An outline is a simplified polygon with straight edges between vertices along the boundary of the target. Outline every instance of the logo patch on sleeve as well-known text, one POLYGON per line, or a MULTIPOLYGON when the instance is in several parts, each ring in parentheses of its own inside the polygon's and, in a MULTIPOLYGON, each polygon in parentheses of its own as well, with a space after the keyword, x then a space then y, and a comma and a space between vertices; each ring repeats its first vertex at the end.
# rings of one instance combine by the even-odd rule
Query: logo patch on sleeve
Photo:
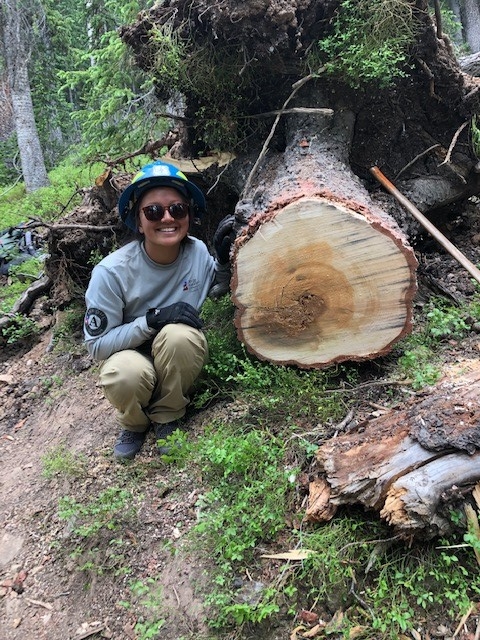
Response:
POLYGON ((107 315, 102 311, 95 308, 91 308, 87 310, 85 317, 85 327, 86 331, 90 336, 94 337, 102 334, 106 329, 108 325, 107 315))

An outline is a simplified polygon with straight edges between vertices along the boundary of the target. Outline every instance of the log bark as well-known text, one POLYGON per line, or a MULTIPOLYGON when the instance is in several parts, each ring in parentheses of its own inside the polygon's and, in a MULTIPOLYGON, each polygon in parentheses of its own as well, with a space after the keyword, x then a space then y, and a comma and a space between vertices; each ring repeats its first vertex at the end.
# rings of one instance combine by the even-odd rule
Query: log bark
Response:
POLYGON ((447 533, 453 528, 449 516, 450 507, 471 491, 480 478, 480 424, 478 420, 480 376, 480 368, 476 361, 462 363, 463 372, 458 378, 446 377, 424 397, 415 399, 404 409, 391 411, 323 444, 317 452, 315 473, 310 479, 310 492, 306 521, 323 522, 331 519, 340 505, 357 504, 376 511, 400 535, 406 538, 418 537, 429 538, 447 533))
POLYGON ((51 279, 47 276, 43 276, 31 284, 28 288, 13 305, 10 313, 1 317, 0 320, 0 332, 14 322, 15 316, 17 314, 27 314, 36 299, 47 292, 52 285, 51 279))
POLYGON ((411 330, 412 301, 416 288, 416 258, 406 239, 392 218, 373 203, 359 179, 351 172, 346 162, 353 122, 351 114, 344 112, 312 123, 311 117, 291 117, 291 142, 283 154, 266 162, 259 177, 236 207, 236 217, 240 231, 233 257, 232 296, 237 309, 235 322, 240 340, 259 358, 278 364, 292 364, 306 368, 320 368, 346 360, 360 361, 388 353, 394 344, 411 330), (318 129, 322 130, 321 136, 311 134, 318 129))
POLYGON ((462 71, 475 77, 480 77, 480 52, 476 52, 464 57, 460 58, 459 63, 460 67, 462 71))

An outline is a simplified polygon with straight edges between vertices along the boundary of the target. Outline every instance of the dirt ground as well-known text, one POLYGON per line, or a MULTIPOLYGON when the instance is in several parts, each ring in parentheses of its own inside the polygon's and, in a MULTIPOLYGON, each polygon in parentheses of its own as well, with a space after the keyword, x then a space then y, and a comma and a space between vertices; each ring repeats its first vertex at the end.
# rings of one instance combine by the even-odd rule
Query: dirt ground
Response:
MULTIPOLYGON (((155 454, 153 438, 148 440, 137 460, 130 464, 120 465, 113 460, 111 452, 116 433, 113 412, 98 387, 94 363, 80 350, 77 356, 49 351, 52 330, 47 325, 40 341, 24 351, 3 350, 0 356, 0 466, 1 492, 0 525, 0 637, 4 640, 77 640, 102 637, 118 640, 135 640, 135 623, 163 619, 164 623, 158 636, 165 640, 209 637, 202 600, 202 589, 209 567, 208 558, 199 557, 186 542, 186 534, 196 521, 199 498, 203 489, 199 478, 193 477, 190 469, 176 470, 162 463, 155 454), (113 484, 123 486, 134 477, 138 488, 132 498, 137 508, 136 517, 122 523, 122 546, 117 553, 109 553, 108 547, 97 549, 95 567, 79 570, 85 558, 73 559, 72 522, 58 516, 58 500, 65 496, 73 496, 80 502, 86 502, 113 484), (44 474, 44 455, 62 445, 85 458, 84 472, 77 477, 55 476, 48 478, 44 474), (149 586, 150 594, 162 591, 154 607, 144 604, 148 596, 131 586, 135 583, 149 586), (104 575, 97 570, 101 566, 109 568, 104 575)), ((450 257, 432 250, 420 256, 422 280, 416 307, 419 313, 428 287, 442 287, 451 299, 468 297, 475 289, 467 273, 450 257)), ((453 238, 473 262, 479 263, 477 202, 467 216, 450 223, 453 238)), ((452 342, 447 353, 449 363, 467 359, 474 362, 478 360, 480 337, 473 331, 468 339, 460 343, 452 342)), ((216 415, 240 410, 234 406, 222 405, 198 413, 191 418, 190 426, 194 437, 216 415)), ((267 638, 289 638, 288 629, 275 628, 267 638)))
MULTIPOLYGON (((72 494, 80 502, 103 491, 119 473, 119 465, 112 460, 111 449, 116 433, 112 410, 96 386, 96 377, 83 361, 73 362, 67 358, 45 355, 50 336, 46 333, 42 340, 22 356, 7 359, 0 374, 1 422, 0 437, 1 491, 0 526, 0 627, 2 640, 31 638, 61 640, 86 637, 86 633, 101 627, 103 637, 132 639, 137 618, 121 601, 136 605, 136 597, 127 586, 132 578, 119 572, 115 578, 98 575, 95 571, 78 571, 79 564, 68 557, 70 524, 57 516, 58 498, 72 494), (42 477, 43 455, 61 445, 87 458, 87 472, 75 480, 42 477), (46 390, 47 381, 56 380, 56 390, 46 390)), ((194 591, 201 584, 203 568, 201 560, 183 552, 183 537, 196 519, 195 504, 199 493, 198 485, 188 472, 175 472, 161 463, 154 454, 152 438, 146 444, 137 462, 125 466, 124 474, 141 474, 137 488, 143 495, 137 521, 129 524, 131 531, 126 530, 127 548, 122 551, 135 573, 135 579, 145 582, 152 577, 162 588, 162 610, 154 613, 166 619, 161 638, 191 637, 203 629, 202 606, 194 591)))

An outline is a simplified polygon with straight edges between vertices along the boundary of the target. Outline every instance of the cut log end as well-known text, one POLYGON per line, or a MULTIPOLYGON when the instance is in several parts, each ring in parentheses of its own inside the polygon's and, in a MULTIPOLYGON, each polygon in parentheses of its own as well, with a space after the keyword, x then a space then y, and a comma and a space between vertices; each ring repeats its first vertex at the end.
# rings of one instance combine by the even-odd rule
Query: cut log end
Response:
POLYGON ((352 209, 319 197, 302 197, 282 208, 258 227, 252 235, 250 228, 237 247, 233 283, 233 298, 237 307, 236 324, 240 338, 257 357, 279 364, 294 364, 301 367, 324 367, 334 362, 369 359, 387 353, 411 328, 411 302, 416 288, 415 273, 416 261, 410 248, 404 245, 392 230, 380 223, 374 224, 352 209))

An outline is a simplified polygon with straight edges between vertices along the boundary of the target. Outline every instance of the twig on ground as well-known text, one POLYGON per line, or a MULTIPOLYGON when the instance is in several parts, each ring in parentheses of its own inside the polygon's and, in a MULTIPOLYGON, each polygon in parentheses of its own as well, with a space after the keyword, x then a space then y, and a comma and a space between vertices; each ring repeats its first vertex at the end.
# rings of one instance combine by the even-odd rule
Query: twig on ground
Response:
POLYGON ((471 614, 474 609, 474 605, 471 605, 467 612, 464 615, 460 621, 452 637, 452 640, 454 640, 457 636, 462 628, 466 623, 471 614))

